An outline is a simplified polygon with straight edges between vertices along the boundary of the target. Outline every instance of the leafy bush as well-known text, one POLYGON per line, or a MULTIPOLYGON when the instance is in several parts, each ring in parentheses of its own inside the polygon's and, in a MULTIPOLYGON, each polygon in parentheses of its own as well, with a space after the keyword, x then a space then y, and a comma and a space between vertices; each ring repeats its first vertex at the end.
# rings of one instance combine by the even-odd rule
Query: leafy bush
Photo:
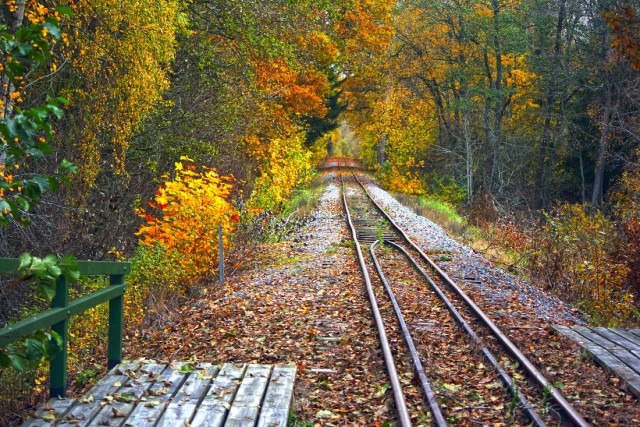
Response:
POLYGON ((282 206, 292 194, 295 188, 309 182, 313 175, 313 170, 311 166, 311 154, 304 146, 304 140, 302 135, 296 135, 286 139, 275 138, 270 143, 271 156, 264 161, 260 177, 256 181, 248 207, 260 210, 276 210, 282 206))
POLYGON ((137 249, 135 256, 131 259, 132 269, 126 280, 128 289, 125 300, 125 324, 131 327, 149 327, 155 324, 161 324, 166 318, 171 316, 172 309, 179 305, 183 297, 193 292, 195 285, 191 280, 191 272, 184 269, 185 261, 180 259, 187 257, 176 250, 168 250, 161 245, 157 244, 152 246, 140 245, 137 249))
POLYGON ((143 236, 141 244, 151 247, 157 246, 159 252, 150 251, 152 261, 159 255, 165 256, 164 262, 171 266, 162 268, 178 269, 185 274, 186 281, 193 281, 213 275, 217 270, 218 249, 219 245, 218 228, 222 226, 224 247, 229 247, 231 235, 240 219, 238 212, 228 200, 233 188, 231 177, 221 177, 214 170, 205 168, 199 173, 196 166, 188 164, 192 161, 184 156, 180 159, 187 163, 176 162, 176 176, 160 187, 156 194, 153 202, 146 202, 151 210, 137 209, 136 213, 146 221, 137 234, 143 236))
POLYGON ((640 306, 640 167, 636 164, 623 174, 619 181, 615 186, 611 196, 614 215, 619 222, 623 241, 619 248, 618 255, 621 261, 626 263, 630 271, 628 278, 628 283, 634 293, 635 293, 636 301, 640 306))
POLYGON ((609 325, 619 325, 629 320, 633 313, 633 296, 625 283, 630 269, 615 256, 620 242, 615 223, 600 212, 587 213, 587 208, 581 205, 564 204, 547 216, 547 220, 536 239, 530 267, 533 275, 541 279, 552 289, 565 299, 576 304, 597 322, 609 325))
POLYGON ((465 201, 467 196, 465 188, 458 185, 450 178, 446 178, 432 177, 430 180, 430 190, 429 192, 433 198, 447 203, 452 206, 461 206, 465 201))
POLYGON ((395 192, 400 192, 412 195, 425 195, 425 189, 423 183, 418 179, 417 174, 412 172, 409 170, 402 170, 396 166, 388 162, 386 162, 379 173, 378 177, 382 185, 390 191, 395 192))

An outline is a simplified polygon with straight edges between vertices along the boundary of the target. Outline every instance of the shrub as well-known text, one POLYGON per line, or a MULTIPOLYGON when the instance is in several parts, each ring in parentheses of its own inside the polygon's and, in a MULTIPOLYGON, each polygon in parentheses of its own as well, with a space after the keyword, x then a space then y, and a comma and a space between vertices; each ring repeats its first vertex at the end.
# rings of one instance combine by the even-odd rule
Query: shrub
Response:
POLYGON ((576 304, 597 322, 610 325, 617 325, 626 322, 633 313, 633 296, 626 285, 626 279, 630 269, 616 258, 615 254, 620 241, 614 222, 598 211, 588 214, 586 208, 581 205, 564 204, 548 215, 546 223, 536 238, 531 264, 532 274, 541 279, 552 289, 565 299, 576 304))
POLYGON ((284 139, 277 138, 270 141, 270 148, 271 156, 264 160, 260 176, 255 182, 253 191, 248 204, 250 208, 258 210, 279 210, 296 188, 309 182, 314 174, 311 164, 311 154, 304 146, 304 137, 300 134, 284 139))
POLYGON ((392 192, 399 192, 411 195, 424 195, 425 191, 423 183, 418 179, 417 174, 407 169, 402 170, 395 165, 391 165, 391 163, 386 162, 379 174, 378 177, 383 186, 392 192))
POLYGON ((156 193, 154 201, 146 203, 155 215, 144 209, 137 209, 136 213, 146 221, 137 234, 143 236, 141 244, 151 247, 158 246, 157 252, 151 251, 151 260, 160 255, 165 257, 164 263, 172 264, 171 268, 177 268, 187 276, 183 278, 191 282, 212 275, 217 271, 217 263, 219 242, 218 227, 222 226, 224 247, 229 247, 231 235, 240 219, 237 211, 228 200, 233 189, 232 178, 219 176, 214 170, 204 168, 199 172, 197 167, 189 164, 191 160, 184 156, 180 158, 186 165, 181 162, 176 162, 176 177, 162 185, 156 193))
POLYGON ((615 185, 611 195, 613 212, 619 222, 622 233, 622 243, 619 248, 618 255, 621 261, 626 263, 630 270, 628 281, 629 285, 634 292, 636 297, 636 302, 640 304, 640 167, 636 164, 623 174, 619 181, 615 185))
POLYGON ((168 250, 159 244, 151 246, 143 245, 138 247, 135 255, 131 260, 133 269, 126 279, 128 288, 125 300, 125 310, 126 324, 130 326, 150 327, 157 323, 161 324, 171 316, 172 309, 176 308, 180 303, 183 297, 193 292, 196 284, 191 280, 192 273, 181 267, 186 264, 185 255, 175 250, 168 250))

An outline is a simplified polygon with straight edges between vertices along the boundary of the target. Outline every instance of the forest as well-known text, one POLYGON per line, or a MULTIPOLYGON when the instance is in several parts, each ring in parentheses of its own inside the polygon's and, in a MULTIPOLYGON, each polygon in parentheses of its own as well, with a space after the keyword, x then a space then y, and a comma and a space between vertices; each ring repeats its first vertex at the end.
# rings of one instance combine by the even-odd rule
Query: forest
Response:
MULTIPOLYGON (((327 155, 360 157, 388 190, 443 203, 478 228, 493 230, 500 244, 522 254, 521 272, 576 305, 600 325, 628 325, 640 321, 640 7, 633 0, 152 0, 5 0, 0 7, 0 257, 17 257, 26 251, 37 257, 71 255, 80 260, 128 260, 133 262, 126 316, 131 324, 149 328, 162 317, 153 310, 170 310, 174 296, 187 297, 217 275, 218 227, 223 227, 225 248, 240 248, 279 218, 289 202, 316 174, 315 166, 327 155)), ((104 313, 96 312, 74 325, 79 336, 104 321, 104 313)), ((26 291, 20 287, 16 295, 3 289, 3 303, 12 304, 26 291)), ((3 324, 17 313, 3 313, 3 324)))

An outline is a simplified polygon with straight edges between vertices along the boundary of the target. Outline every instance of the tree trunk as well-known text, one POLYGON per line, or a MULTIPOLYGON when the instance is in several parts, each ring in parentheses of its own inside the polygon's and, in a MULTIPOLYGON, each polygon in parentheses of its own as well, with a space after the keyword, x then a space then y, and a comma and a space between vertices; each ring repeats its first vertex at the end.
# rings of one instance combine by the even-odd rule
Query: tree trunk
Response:
POLYGON ((470 205, 473 201, 473 195, 474 197, 473 188, 474 183, 473 180, 473 159, 472 144, 470 132, 469 115, 466 109, 463 112, 463 133, 465 145, 466 180, 467 190, 467 200, 470 205))
POLYGON ((607 155, 609 139, 611 131, 611 120, 612 112, 610 99, 611 95, 609 90, 605 87, 607 100, 605 105, 605 109, 601 123, 602 132, 601 133, 598 146, 598 151, 594 176, 594 181, 591 202, 592 208, 597 208, 602 204, 603 198, 604 176, 606 159, 607 155))
MULTIPOLYGON (((591 200, 591 204, 594 209, 602 205, 603 199, 605 166, 607 159, 609 141, 611 136, 614 115, 619 98, 615 92, 617 83, 612 70, 604 69, 602 82, 604 100, 603 113, 600 122, 600 127, 601 131, 598 146, 598 150, 594 175, 594 182, 591 200)), ((609 32, 605 31, 603 38, 603 47, 602 58, 603 64, 606 64, 610 53, 610 41, 609 32)))
POLYGON ((580 151, 579 156, 580 175, 581 179, 581 199, 583 206, 586 202, 586 188, 584 171, 583 158, 582 151, 580 151))

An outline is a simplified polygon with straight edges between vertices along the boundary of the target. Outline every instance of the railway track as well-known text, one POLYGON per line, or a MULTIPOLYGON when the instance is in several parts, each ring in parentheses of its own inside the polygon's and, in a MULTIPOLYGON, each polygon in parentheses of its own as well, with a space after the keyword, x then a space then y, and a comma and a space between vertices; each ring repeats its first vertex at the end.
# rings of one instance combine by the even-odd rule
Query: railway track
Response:
POLYGON ((390 381, 399 425, 430 424, 441 426, 451 424, 478 425, 499 422, 523 425, 589 425, 522 352, 449 276, 406 235, 371 197, 353 172, 347 178, 340 172, 343 204, 355 244, 375 320, 390 381))

